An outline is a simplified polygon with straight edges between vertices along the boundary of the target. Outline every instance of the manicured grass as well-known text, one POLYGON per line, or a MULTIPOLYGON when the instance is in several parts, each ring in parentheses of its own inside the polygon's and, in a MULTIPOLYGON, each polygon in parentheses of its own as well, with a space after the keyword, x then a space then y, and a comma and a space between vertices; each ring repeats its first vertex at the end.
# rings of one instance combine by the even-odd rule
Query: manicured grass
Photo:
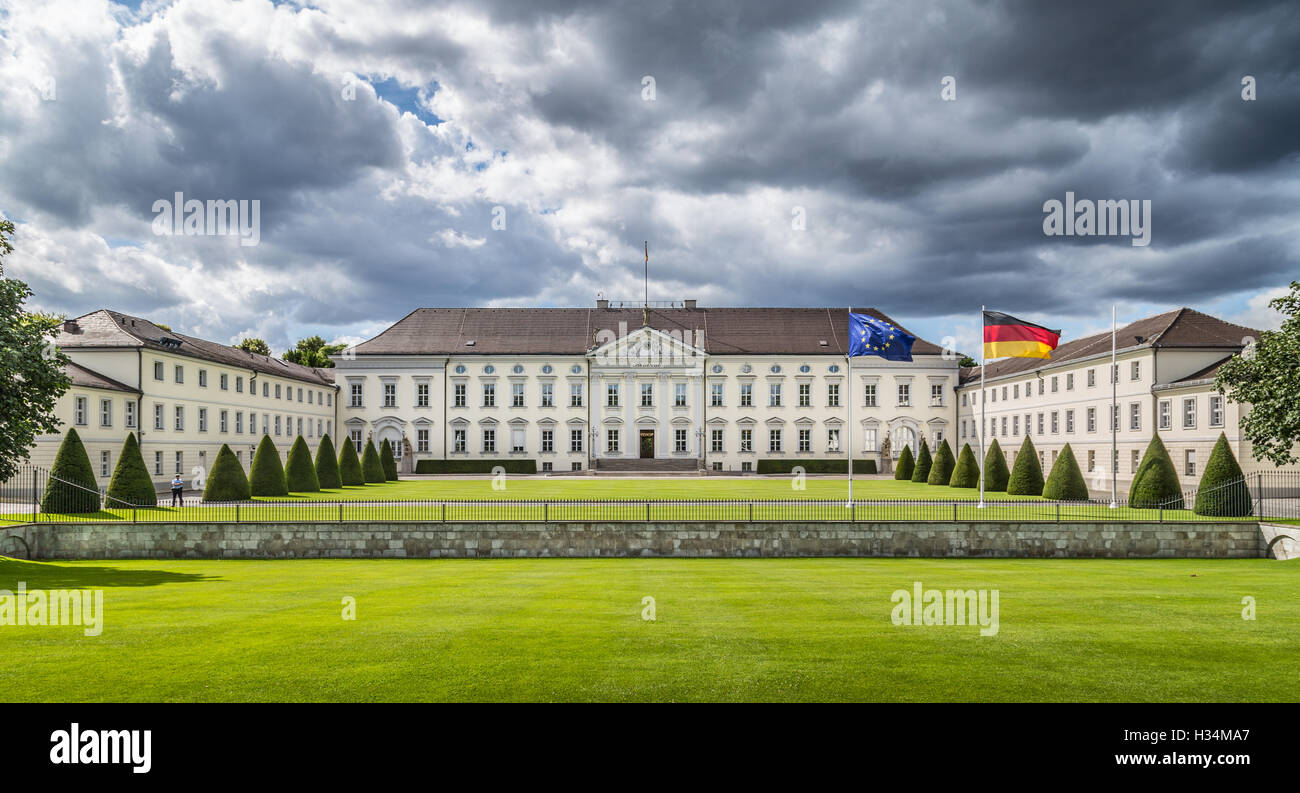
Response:
POLYGON ((86 638, 79 627, 0 626, 8 663, 0 666, 0 699, 8 701, 592 700, 1165 701, 1295 701, 1294 649, 1300 642, 1300 577, 1291 565, 1265 560, 572 560, 359 560, 219 561, 158 560, 45 563, 0 560, 0 589, 96 588, 105 590, 103 635, 86 638), (939 589, 998 589, 999 634, 983 638, 976 627, 899 627, 891 624, 891 593, 915 582, 939 589), (342 597, 356 597, 357 620, 341 620, 342 597), (643 596, 657 600, 657 622, 642 621, 643 596), (1242 597, 1256 598, 1258 620, 1242 620, 1242 597))

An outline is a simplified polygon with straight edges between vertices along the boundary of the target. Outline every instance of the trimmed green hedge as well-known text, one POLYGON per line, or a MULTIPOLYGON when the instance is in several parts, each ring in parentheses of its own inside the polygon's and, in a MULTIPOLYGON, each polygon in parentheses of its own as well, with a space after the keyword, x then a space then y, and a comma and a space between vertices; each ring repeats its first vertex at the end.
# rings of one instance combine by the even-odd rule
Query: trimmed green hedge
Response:
POLYGON ((203 496, 203 501, 225 502, 250 500, 251 495, 250 484, 240 462, 227 445, 223 444, 208 475, 203 496))
POLYGON ((1198 488, 1193 511, 1198 515, 1222 517, 1244 517, 1253 514, 1253 506, 1248 486, 1243 477, 1243 473, 1230 447, 1225 434, 1221 434, 1213 449, 1198 488))
POLYGON ((1042 495, 1046 499, 1062 501, 1088 500, 1089 491, 1070 444, 1067 443, 1054 464, 1044 487, 1042 495))
POLYGON ((920 444, 918 455, 917 455, 911 481, 918 483, 924 483, 927 481, 933 461, 926 439, 922 438, 920 444))
POLYGON ((415 472, 421 474, 491 474, 493 467, 502 467, 507 474, 537 474, 537 460, 525 459, 479 460, 466 459, 436 460, 423 459, 416 461, 415 472))
POLYGON ((915 465, 915 462, 909 445, 905 445, 898 459, 894 476, 895 480, 900 481, 911 481, 915 465))
POLYGON ((339 469, 339 465, 334 445, 329 435, 325 434, 321 438, 319 443, 315 461, 315 466, 318 483, 321 489, 339 489, 342 485, 339 469))
POLYGON ((1045 483, 1043 477, 1041 464, 1036 450, 1030 437, 1026 436, 1015 461, 1006 490, 1010 495, 1041 495, 1045 483))
POLYGON ((380 459, 386 480, 389 481, 396 481, 398 477, 397 465, 390 440, 384 439, 379 450, 380 459))
POLYGON ((338 464, 341 486, 362 486, 366 484, 360 461, 356 451, 355 444, 351 439, 345 438, 343 443, 340 447, 338 464))
POLYGON ((269 435, 264 435, 258 446, 252 463, 249 478, 251 496, 280 497, 288 495, 284 469, 275 446, 269 435))
POLYGON ((1002 450, 997 439, 993 439, 986 453, 984 471, 986 492, 1008 492, 1011 474, 1007 466, 1005 454, 1002 450))
POLYGON ((948 485, 955 488, 978 488, 980 472, 977 460, 969 443, 965 443, 962 448, 948 485))
POLYGON ((108 498, 106 502, 109 507, 119 507, 129 504, 135 506, 156 507, 158 502, 156 488, 143 458, 135 433, 131 431, 127 437, 120 452, 107 493, 108 498))
MULTIPOLYGON (((846 459, 759 459, 757 463, 757 474, 789 474, 795 466, 802 466, 807 474, 848 474, 848 463, 846 459)), ((877 461, 873 459, 854 459, 854 473, 868 475, 877 473, 877 461)))
POLYGON ((361 467, 366 484, 377 483, 387 482, 377 449, 373 443, 373 438, 366 442, 361 459, 361 467))
POLYGON ((41 512, 70 514, 93 513, 100 510, 100 495, 93 467, 81 439, 74 428, 69 428, 61 444, 51 469, 41 501, 41 512))
POLYGON ((285 469, 285 477, 287 488, 290 492, 317 492, 321 490, 309 449, 303 437, 299 435, 294 442, 289 453, 285 469))
POLYGON ((926 481, 930 485, 949 485, 955 466, 955 461, 951 447, 946 437, 941 443, 931 465, 931 469, 926 481))
POLYGON ((1149 444, 1131 484, 1128 507, 1142 509, 1184 509, 1184 504, 1181 487, 1176 470, 1157 432, 1149 444))

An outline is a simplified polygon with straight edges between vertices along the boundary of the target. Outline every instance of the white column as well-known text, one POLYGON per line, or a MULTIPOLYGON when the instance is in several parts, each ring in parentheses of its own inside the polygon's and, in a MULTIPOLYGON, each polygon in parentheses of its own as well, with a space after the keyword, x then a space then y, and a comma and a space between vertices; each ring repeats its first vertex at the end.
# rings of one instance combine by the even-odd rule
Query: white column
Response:
POLYGON ((626 436, 624 448, 624 457, 634 458, 639 456, 639 432, 635 423, 635 417, 636 381, 634 372, 626 372, 623 377, 622 397, 625 414, 625 427, 624 432, 626 436))
POLYGON ((671 436, 673 429, 671 422, 671 397, 669 388, 671 384, 668 373, 660 372, 657 376, 656 393, 655 397, 658 401, 660 429, 656 431, 656 457, 670 458, 672 451, 672 441, 671 436))

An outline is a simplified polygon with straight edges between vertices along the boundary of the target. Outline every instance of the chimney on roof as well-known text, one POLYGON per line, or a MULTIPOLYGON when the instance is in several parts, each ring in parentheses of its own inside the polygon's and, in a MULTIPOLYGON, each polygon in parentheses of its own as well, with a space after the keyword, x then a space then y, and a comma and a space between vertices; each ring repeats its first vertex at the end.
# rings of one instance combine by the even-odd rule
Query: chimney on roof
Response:
POLYGON ((65 321, 63 327, 64 332, 75 334, 80 332, 80 328, 76 320, 70 319, 65 321))
POLYGON ((684 301, 684 306, 686 310, 695 310, 697 306, 697 301, 694 299, 688 299, 684 301))
POLYGON ((608 309, 610 300, 602 298, 598 298, 596 301, 596 307, 599 309, 608 309))

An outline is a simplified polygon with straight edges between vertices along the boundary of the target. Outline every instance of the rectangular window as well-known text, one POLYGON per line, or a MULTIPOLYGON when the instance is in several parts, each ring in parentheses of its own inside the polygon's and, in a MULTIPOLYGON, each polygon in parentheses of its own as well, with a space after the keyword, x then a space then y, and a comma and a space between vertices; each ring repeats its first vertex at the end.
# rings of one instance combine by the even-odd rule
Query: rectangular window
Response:
POLYGON ((541 433, 541 452, 546 453, 554 453, 554 431, 549 429, 544 429, 541 433))
POLYGON ((1090 407, 1086 409, 1086 431, 1090 433, 1096 432, 1097 426, 1096 407, 1090 407))
POLYGON ((1058 411, 1051 411, 1051 432, 1056 435, 1059 431, 1059 415, 1058 411))
POLYGON ((207 370, 201 368, 198 372, 198 383, 199 387, 203 388, 207 388, 207 370))
POLYGON ((363 407, 363 383, 350 383, 350 407, 357 408, 363 407))
POLYGON ((1041 412, 1037 414, 1037 434, 1040 435, 1044 434, 1045 420, 1045 414, 1041 412))
POLYGON ((838 408, 840 405, 840 387, 839 383, 828 383, 827 388, 827 406, 833 408, 838 408))
POLYGON ((570 383, 570 407, 582 407, 584 403, 583 400, 583 384, 580 382, 570 383))
POLYGON ((554 402, 553 383, 543 383, 541 386, 541 407, 554 407, 554 402))
POLYGON ((303 435, 303 419, 300 417, 295 420, 295 434, 299 436, 303 435))
POLYGON ((198 432, 207 432, 207 408, 201 408, 198 409, 198 432))
POLYGON ((1087 472, 1093 472, 1096 470, 1096 454, 1095 450, 1089 450, 1087 454, 1087 472))
POLYGON ((1131 468, 1130 473, 1136 473, 1141 460, 1141 451, 1134 449, 1131 453, 1131 468))
POLYGON ((302 404, 303 400, 303 388, 296 388, 296 401, 302 404))
POLYGON ((108 477, 111 471, 110 466, 110 452, 105 450, 100 452, 100 477, 108 477))
POLYGON ((74 423, 78 426, 85 426, 87 423, 87 398, 78 396, 74 401, 74 423))
POLYGON ((740 431, 740 452, 753 452, 753 430, 750 428, 742 428, 740 431))
POLYGON ((1170 400, 1163 400, 1158 403, 1159 418, 1158 419, 1160 429, 1165 430, 1171 429, 1172 423, 1172 404, 1170 400))
POLYGON ((1182 426, 1186 429, 1194 428, 1196 425, 1196 402, 1195 398, 1187 398, 1183 400, 1183 419, 1182 426))
MULTIPOLYGON (((354 429, 349 431, 349 436, 358 454, 362 453, 362 431, 359 429, 354 429)), ((265 415, 264 417, 264 424, 265 422, 265 415)))
POLYGON ((1130 404, 1130 414, 1129 429, 1135 431, 1141 429, 1141 403, 1135 402, 1130 404))
POLYGON ((163 475, 163 453, 160 451, 155 451, 154 456, 154 475, 159 476, 163 475))
MULTIPOLYGON (((944 386, 941 384, 931 384, 930 407, 944 407, 944 386)), ((1004 387, 1004 400, 1006 396, 1004 387)))
POLYGON ((653 407, 653 383, 640 383, 640 407, 653 407))
POLYGON ((865 385, 865 407, 877 407, 877 386, 873 384, 865 385))
POLYGON ((125 427, 133 430, 136 426, 136 413, 137 403, 128 399, 124 404, 124 415, 125 427))
POLYGON ((484 429, 482 432, 482 451, 485 453, 496 453, 496 438, 495 429, 484 429))
POLYGON ((155 361, 153 364, 153 376, 156 381, 164 381, 164 364, 160 361, 155 361))
POLYGON ((811 407, 811 383, 798 383, 798 405, 801 407, 811 407))
MULTIPOLYGON (((1012 436, 1019 436, 1020 432, 1020 419, 1019 415, 1012 416, 1012 436)), ((1071 413, 1070 419, 1072 423, 1072 411, 1071 413)))
POLYGON ((270 418, 269 414, 264 413, 262 416, 262 434, 267 436, 270 432, 270 418))
POLYGON ((422 408, 426 408, 430 406, 430 387, 428 383, 417 383, 416 388, 416 406, 422 408))
POLYGON ((1043 395, 1045 392, 1045 381, 1041 379, 1038 382, 1038 395, 1043 395))
POLYGON ((1058 385, 1059 376, 1053 376, 1051 379, 1051 393, 1058 393, 1059 390, 1058 385))
POLYGON ((910 406, 910 384, 899 384, 897 388, 898 406, 910 406))
POLYGON ((463 383, 456 383, 453 387, 453 406, 458 407, 465 407, 467 402, 467 386, 463 383))
POLYGON ((431 432, 427 429, 417 429, 416 433, 417 439, 417 453, 428 453, 430 450, 429 440, 431 432))
POLYGON ((279 400, 283 398, 283 390, 282 385, 277 383, 274 388, 275 399, 279 400))
POLYGON ((878 451, 877 445, 878 439, 878 430, 874 429, 866 429, 864 432, 864 450, 870 452, 878 451))
POLYGON ((467 431, 464 429, 454 429, 453 434, 453 452, 458 453, 465 453, 467 450, 467 431))
POLYGON ((674 452, 680 454, 688 452, 688 431, 685 429, 674 429, 674 452))
POLYGON ((1065 421, 1066 433, 1074 433, 1075 429, 1075 414, 1074 410, 1067 410, 1065 413, 1065 421))
POLYGON ((176 451, 174 456, 175 458, 175 474, 179 476, 184 472, 184 456, 183 451, 176 451))
POLYGON ((184 407, 179 405, 174 408, 174 429, 179 432, 184 430, 184 407))
POLYGON ((782 406, 782 383, 769 383, 769 407, 778 407, 782 406))
POLYGON ((1007 434, 1008 424, 1008 419, 1005 415, 1001 419, 1001 434, 1004 438, 1007 434))
POLYGON ((1196 475, 1196 451, 1193 449, 1189 449, 1185 451, 1185 476, 1192 477, 1196 475))
POLYGON ((224 391, 229 390, 229 375, 225 373, 221 373, 219 376, 219 389, 224 391))
POLYGON ((482 407, 495 407, 495 383, 484 383, 482 386, 482 407))
POLYGON ((1074 373, 1067 373, 1066 378, 1066 390, 1071 392, 1074 388, 1074 373))
POLYGON ((712 383, 710 387, 711 394, 710 403, 711 407, 723 407, 723 383, 712 383))
POLYGON ((674 407, 687 407, 687 383, 674 383, 674 407))
POLYGON ((811 429, 798 429, 798 452, 811 452, 811 429))
POLYGON ((274 433, 277 437, 281 435, 282 425, 282 418, 279 414, 274 417, 274 433))
POLYGON ((1096 383, 1096 369, 1088 369, 1086 376, 1086 385, 1090 388, 1095 387, 1096 383))
POLYGON ((777 453, 782 452, 782 430, 778 429, 769 429, 769 452, 777 453))
POLYGON ((1137 381, 1141 379, 1141 361, 1133 361, 1131 364, 1131 370, 1130 379, 1133 381, 1137 381))
POLYGON ((270 398, 270 384, 266 381, 262 381, 262 398, 270 398))
POLYGON ((525 431, 523 427, 515 427, 511 429, 511 452, 521 452, 525 451, 525 431))
POLYGON ((100 427, 112 427, 112 399, 101 399, 100 410, 100 427))
POLYGON ((235 416, 235 434, 243 434, 243 413, 240 411, 236 411, 235 416))
POLYGON ((619 454, 621 450, 620 445, 620 430, 611 428, 606 430, 606 452, 609 454, 619 454))
POLYGON ((1209 397, 1210 413, 1209 419, 1211 427, 1224 427, 1224 406, 1223 397, 1219 395, 1212 395, 1209 397))
POLYGON ((753 407, 753 387, 752 383, 742 383, 740 387, 740 407, 753 407))
POLYGON ((512 407, 525 407, 525 383, 511 383, 512 392, 511 397, 511 403, 512 407))
POLYGON ((722 453, 724 450, 724 430, 720 429, 711 429, 711 451, 715 453, 722 453))
POLYGON ((388 408, 392 408, 396 407, 396 384, 391 382, 387 382, 383 384, 383 407, 388 408))
POLYGON ((583 439, 584 431, 581 429, 570 429, 570 453, 581 453, 583 450, 583 439))
POLYGON ((827 432, 827 447, 829 452, 837 453, 840 449, 840 430, 837 428, 830 428, 827 432))
POLYGON ((620 406, 619 395, 619 384, 609 384, 606 389, 607 397, 606 407, 616 408, 620 406))
POLYGON ((238 375, 235 379, 235 386, 236 393, 243 393, 243 377, 238 375))

